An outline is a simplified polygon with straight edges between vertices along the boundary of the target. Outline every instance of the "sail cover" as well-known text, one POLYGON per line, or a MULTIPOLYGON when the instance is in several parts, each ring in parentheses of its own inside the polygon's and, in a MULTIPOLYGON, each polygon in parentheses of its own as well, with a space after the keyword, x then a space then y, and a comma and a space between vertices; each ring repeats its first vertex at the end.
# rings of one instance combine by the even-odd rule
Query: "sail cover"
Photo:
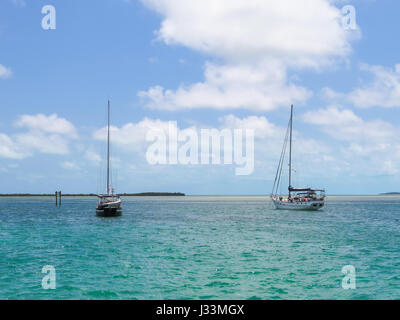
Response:
POLYGON ((321 189, 304 188, 297 188, 289 187, 289 191, 292 192, 325 192, 325 190, 321 189))

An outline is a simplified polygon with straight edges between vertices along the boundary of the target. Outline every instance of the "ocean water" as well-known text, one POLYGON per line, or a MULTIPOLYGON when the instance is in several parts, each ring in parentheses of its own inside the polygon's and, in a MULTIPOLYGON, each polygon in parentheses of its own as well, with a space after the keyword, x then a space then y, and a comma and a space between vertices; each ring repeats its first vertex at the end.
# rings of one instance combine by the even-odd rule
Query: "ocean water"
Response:
POLYGON ((0 299, 400 299, 400 196, 330 196, 324 210, 318 212, 284 211, 273 210, 269 197, 254 196, 226 197, 187 196, 183 197, 128 197, 123 199, 123 216, 116 218, 100 218, 95 215, 96 198, 63 198, 62 208, 56 208, 54 198, 0 198, 0 299), (56 271, 56 290, 42 289, 42 268, 46 265, 53 265, 56 271), (344 265, 354 265, 356 272, 356 290, 343 290, 342 285, 344 265))

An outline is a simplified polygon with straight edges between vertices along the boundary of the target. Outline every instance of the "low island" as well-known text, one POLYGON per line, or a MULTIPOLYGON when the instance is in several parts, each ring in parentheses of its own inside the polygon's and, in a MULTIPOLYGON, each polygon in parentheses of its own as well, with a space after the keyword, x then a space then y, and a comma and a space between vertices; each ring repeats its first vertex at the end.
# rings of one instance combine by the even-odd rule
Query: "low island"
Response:
MULTIPOLYGON (((127 193, 117 194, 120 196, 185 196, 185 194, 180 192, 144 192, 142 193, 127 193)), ((0 197, 40 197, 49 196, 53 196, 56 194, 36 194, 24 193, 16 194, 18 193, 14 193, 12 194, 0 194, 0 197)), ((62 193, 62 196, 69 197, 85 197, 83 196, 94 197, 98 195, 96 194, 91 193, 89 194, 74 194, 62 193)))
POLYGON ((386 193, 380 193, 380 195, 400 195, 400 192, 388 192, 386 193))

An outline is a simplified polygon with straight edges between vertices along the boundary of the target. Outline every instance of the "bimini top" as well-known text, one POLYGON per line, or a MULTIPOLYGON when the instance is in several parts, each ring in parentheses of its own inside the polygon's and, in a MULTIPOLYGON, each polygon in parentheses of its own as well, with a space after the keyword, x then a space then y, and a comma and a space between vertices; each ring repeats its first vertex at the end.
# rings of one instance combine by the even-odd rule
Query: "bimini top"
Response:
POLYGON ((325 192, 325 190, 324 189, 320 189, 304 188, 297 188, 289 187, 289 191, 292 192, 325 192))

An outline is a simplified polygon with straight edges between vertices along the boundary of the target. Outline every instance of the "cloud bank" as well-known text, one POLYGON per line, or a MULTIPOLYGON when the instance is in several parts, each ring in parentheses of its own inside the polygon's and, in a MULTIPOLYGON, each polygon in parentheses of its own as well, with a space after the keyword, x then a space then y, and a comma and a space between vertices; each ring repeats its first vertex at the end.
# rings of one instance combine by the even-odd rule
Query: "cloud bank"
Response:
POLYGON ((140 97, 144 98, 148 107, 169 110, 204 108, 226 109, 239 108, 261 111, 273 110, 281 106, 286 106, 292 102, 302 104, 311 96, 311 92, 288 79, 288 69, 298 70, 304 68, 319 69, 346 58, 351 51, 350 41, 355 35, 341 27, 341 11, 328 0, 313 0, 295 1, 287 0, 255 1, 237 0, 228 1, 141 0, 147 7, 159 13, 163 18, 160 28, 157 32, 157 38, 168 45, 180 45, 206 54, 223 62, 208 62, 205 66, 204 81, 186 86, 181 86, 175 90, 155 86, 139 93, 140 97))
POLYGON ((77 139, 78 135, 75 126, 69 121, 54 114, 48 116, 41 114, 35 115, 21 115, 14 125, 17 128, 25 129, 25 131, 17 133, 11 136, 0 132, 0 157, 15 159, 21 159, 32 156, 36 152, 47 154, 64 155, 70 153, 69 144, 72 139, 77 139))

